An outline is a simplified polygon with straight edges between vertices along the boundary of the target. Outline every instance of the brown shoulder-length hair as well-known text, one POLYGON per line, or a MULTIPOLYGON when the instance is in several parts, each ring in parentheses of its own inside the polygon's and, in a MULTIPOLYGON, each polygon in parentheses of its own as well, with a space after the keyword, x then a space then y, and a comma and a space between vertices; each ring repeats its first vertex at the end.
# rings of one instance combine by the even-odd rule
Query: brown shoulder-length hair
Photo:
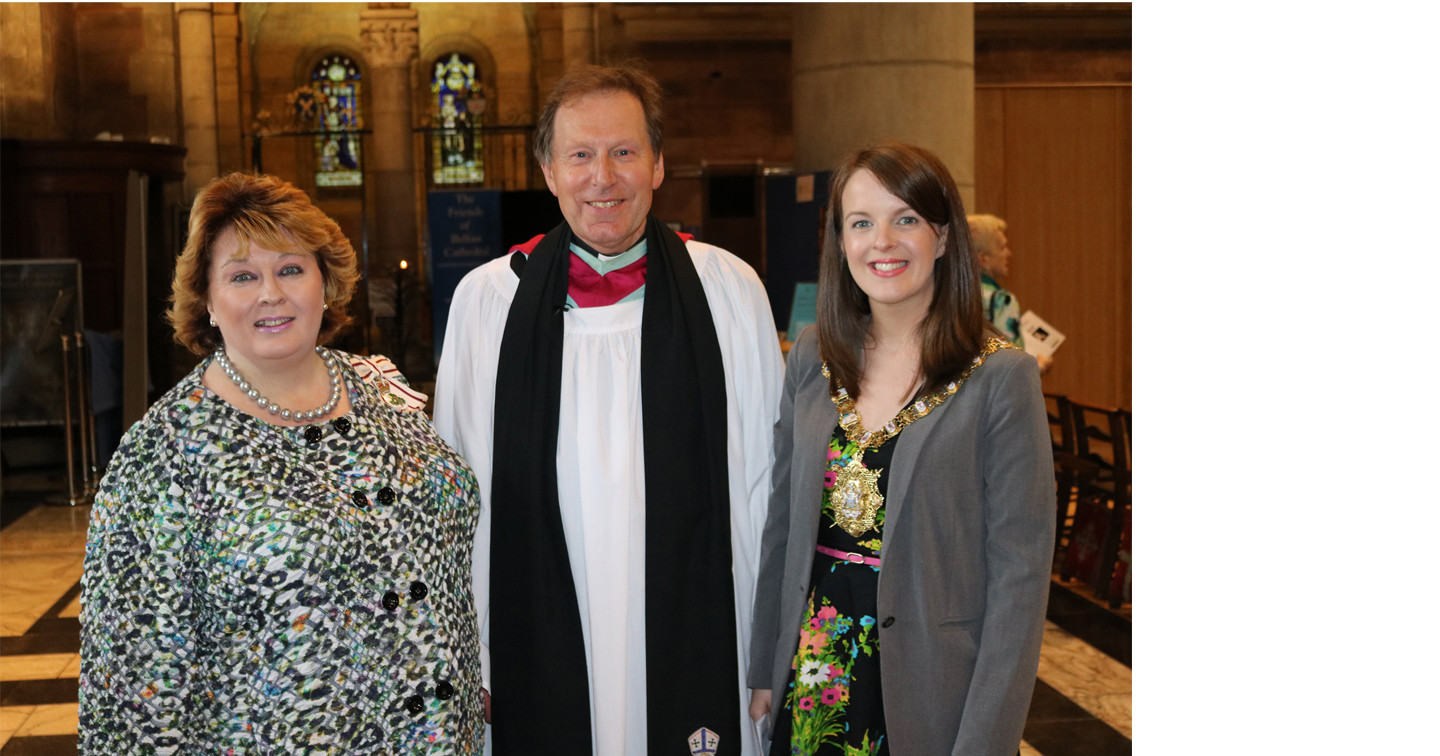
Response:
POLYGON ((559 108, 567 102, 595 93, 616 91, 629 93, 638 99, 642 107, 651 148, 657 160, 662 153, 663 143, 663 91, 656 79, 634 62, 627 62, 616 66, 582 65, 566 73, 554 86, 548 96, 537 122, 533 151, 538 163, 549 166, 552 158, 555 119, 559 108))
POLYGON ((328 307, 324 312, 316 343, 325 344, 352 319, 345 310, 359 277, 355 251, 336 223, 312 203, 304 192, 275 176, 237 172, 211 180, 197 195, 191 208, 187 242, 177 261, 168 316, 178 342, 199 356, 211 353, 223 342, 218 327, 209 325, 208 303, 213 246, 228 230, 236 233, 239 255, 246 255, 252 241, 274 250, 302 250, 314 254, 324 281, 324 300, 328 307))
POLYGON ((850 274, 843 245, 843 192, 850 178, 863 169, 870 172, 886 190, 901 200, 935 228, 945 227, 944 254, 936 259, 933 272, 934 294, 927 314, 920 325, 922 393, 933 392, 957 376, 978 355, 986 336, 996 332, 983 318, 978 267, 969 238, 966 216, 956 185, 945 165, 932 153, 915 145, 884 141, 853 153, 835 171, 832 179, 819 274, 817 321, 820 354, 830 367, 832 385, 844 386, 853 398, 859 396, 863 352, 870 319, 869 299, 850 274))

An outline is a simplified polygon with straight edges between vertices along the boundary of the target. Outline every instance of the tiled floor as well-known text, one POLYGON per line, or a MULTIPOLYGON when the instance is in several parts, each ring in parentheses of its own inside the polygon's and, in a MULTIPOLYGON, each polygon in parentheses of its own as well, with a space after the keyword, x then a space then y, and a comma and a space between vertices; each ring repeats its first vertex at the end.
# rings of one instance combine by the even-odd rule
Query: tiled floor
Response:
MULTIPOLYGON (((76 697, 79 662, 78 595, 88 507, 38 506, 14 518, 0 532, 0 756, 61 755, 76 753, 76 697)), ((1131 753, 1130 607, 1116 613, 1093 601, 1077 585, 1053 583, 1050 608, 1036 688, 1021 750, 1023 756, 1125 756, 1131 753)), ((15 512, 13 497, 4 507, 15 512)))
MULTIPOLYGON (((78 583, 81 571, 89 507, 47 506, 37 505, 0 530, 0 755, 74 753, 77 716, 75 699, 79 666, 78 583)), ((6 509, 24 505, 7 495, 6 509)))

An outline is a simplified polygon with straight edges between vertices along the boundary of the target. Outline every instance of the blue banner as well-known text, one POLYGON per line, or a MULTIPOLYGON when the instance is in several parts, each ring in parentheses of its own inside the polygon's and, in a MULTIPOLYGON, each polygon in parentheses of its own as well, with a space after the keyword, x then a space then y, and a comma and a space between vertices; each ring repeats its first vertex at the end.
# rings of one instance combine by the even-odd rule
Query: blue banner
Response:
POLYGON ((434 331, 434 356, 438 365, 454 292, 460 281, 469 271, 507 251, 501 241, 500 191, 496 190, 430 191, 428 206, 429 273, 434 331))
POLYGON ((805 327, 815 324, 817 319, 818 282, 800 282, 795 284, 795 288, 788 327, 786 331, 786 340, 794 342, 805 327))
POLYGON ((790 324, 786 337, 792 341, 799 335, 797 329, 814 322, 814 298, 807 289, 796 289, 799 284, 818 281, 819 260, 824 228, 824 218, 829 197, 829 172, 812 174, 769 176, 765 178, 765 214, 766 270, 765 283, 777 328, 790 324), (797 306, 800 312, 791 312, 797 306))

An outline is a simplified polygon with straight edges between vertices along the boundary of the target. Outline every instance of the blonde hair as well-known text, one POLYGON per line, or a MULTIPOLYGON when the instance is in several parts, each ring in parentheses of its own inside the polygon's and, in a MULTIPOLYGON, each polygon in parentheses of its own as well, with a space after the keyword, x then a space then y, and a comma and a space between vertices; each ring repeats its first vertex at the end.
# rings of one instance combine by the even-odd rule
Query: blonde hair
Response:
POLYGON ((240 257, 246 255, 251 242, 276 250, 301 250, 315 254, 324 283, 324 300, 328 307, 324 312, 316 344, 324 344, 353 319, 345 312, 359 277, 355 251, 336 223, 310 201, 303 191, 274 176, 236 172, 212 180, 196 196, 190 213, 187 243, 178 259, 172 285, 171 306, 165 315, 175 331, 174 339, 192 352, 202 356, 214 351, 222 342, 219 328, 211 325, 208 309, 209 277, 215 244, 227 231, 235 233, 240 257))
POLYGON ((998 251, 1002 247, 999 236, 1007 230, 1007 222, 996 216, 988 214, 967 215, 967 220, 975 255, 988 255, 998 251))

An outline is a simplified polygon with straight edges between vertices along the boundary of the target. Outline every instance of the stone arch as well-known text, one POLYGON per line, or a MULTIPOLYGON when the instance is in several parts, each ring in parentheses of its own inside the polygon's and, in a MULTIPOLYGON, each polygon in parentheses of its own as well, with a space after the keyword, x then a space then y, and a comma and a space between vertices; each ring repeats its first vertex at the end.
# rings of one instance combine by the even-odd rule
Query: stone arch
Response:
MULTIPOLYGON (((250 46, 252 92, 255 111, 268 110, 277 115, 282 112, 286 95, 306 81, 313 66, 326 55, 334 53, 345 54, 357 63, 365 80, 371 77, 370 65, 361 43, 360 30, 353 13, 335 12, 344 6, 314 3, 244 3, 250 46)), ((374 109, 368 95, 362 88, 361 110, 369 112, 374 109)))
MULTIPOLYGON (((249 49, 250 103, 255 120, 254 131, 263 135, 263 170, 289 180, 315 197, 313 146, 309 138, 281 135, 294 127, 288 109, 287 96, 308 81, 311 69, 327 54, 344 54, 355 62, 364 81, 370 80, 372 71, 361 44, 358 26, 352 13, 333 12, 341 6, 325 7, 315 3, 260 3, 243 4, 249 49)), ((370 88, 362 85, 359 106, 364 118, 375 111, 370 88)), ((353 236, 358 232, 358 225, 352 228, 342 221, 347 233, 353 236)))
POLYGON ((421 60, 439 55, 445 47, 451 47, 472 56, 484 71, 483 81, 489 90, 486 126, 520 126, 533 124, 535 50, 528 20, 534 11, 527 11, 529 3, 462 3, 436 2, 415 4, 420 16, 420 56, 421 60))

